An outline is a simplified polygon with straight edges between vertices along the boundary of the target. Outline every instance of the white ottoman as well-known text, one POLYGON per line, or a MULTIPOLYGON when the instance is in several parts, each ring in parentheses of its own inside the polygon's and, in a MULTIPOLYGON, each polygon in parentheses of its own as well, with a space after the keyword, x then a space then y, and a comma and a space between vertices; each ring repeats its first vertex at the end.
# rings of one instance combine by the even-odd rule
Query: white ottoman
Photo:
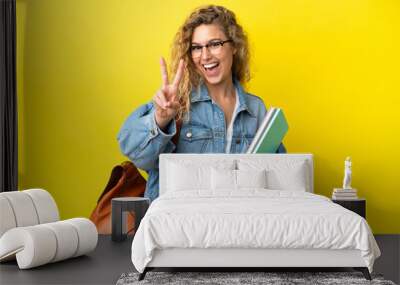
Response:
POLYGON ((0 262, 16 259, 20 269, 27 269, 45 264, 83 255, 95 249, 98 239, 98 233, 96 227, 89 219, 83 218, 77 218, 61 221, 59 221, 59 214, 57 206, 51 195, 46 191, 42 189, 30 189, 30 190, 0 193, 0 262))

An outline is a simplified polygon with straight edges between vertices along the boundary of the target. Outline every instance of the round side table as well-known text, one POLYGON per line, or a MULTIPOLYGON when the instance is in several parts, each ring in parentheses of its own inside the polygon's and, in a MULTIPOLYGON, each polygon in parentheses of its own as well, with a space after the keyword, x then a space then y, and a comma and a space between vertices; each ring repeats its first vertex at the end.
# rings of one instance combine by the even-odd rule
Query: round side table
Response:
POLYGON ((127 212, 135 212, 135 231, 138 229, 139 225, 147 210, 150 204, 150 200, 148 198, 138 197, 120 197, 118 198, 114 198, 111 200, 112 214, 112 241, 124 241, 127 237, 126 216, 127 212))

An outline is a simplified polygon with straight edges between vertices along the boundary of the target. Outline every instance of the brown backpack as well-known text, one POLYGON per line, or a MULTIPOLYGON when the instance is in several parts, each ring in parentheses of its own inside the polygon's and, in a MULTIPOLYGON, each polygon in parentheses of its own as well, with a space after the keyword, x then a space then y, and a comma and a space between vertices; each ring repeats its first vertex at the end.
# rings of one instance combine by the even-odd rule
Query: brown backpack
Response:
MULTIPOLYGON (((111 202, 112 198, 121 197, 143 197, 146 187, 146 181, 133 163, 129 161, 125 161, 119 165, 115 166, 112 170, 109 180, 98 200, 95 208, 90 215, 90 219, 96 226, 99 234, 111 234, 111 202)), ((126 223, 127 234, 134 234, 135 217, 133 212, 128 212, 126 223)), ((175 145, 177 145, 182 122, 179 119, 176 123, 177 132, 172 139, 175 145)))
MULTIPOLYGON (((96 226, 99 234, 111 234, 111 199, 117 197, 143 197, 146 186, 146 181, 133 163, 129 161, 125 161, 120 165, 115 166, 112 170, 109 180, 105 188, 99 198, 97 204, 90 217, 90 219, 96 226)), ((127 216, 127 227, 129 234, 134 228, 134 214, 130 212, 127 216)))

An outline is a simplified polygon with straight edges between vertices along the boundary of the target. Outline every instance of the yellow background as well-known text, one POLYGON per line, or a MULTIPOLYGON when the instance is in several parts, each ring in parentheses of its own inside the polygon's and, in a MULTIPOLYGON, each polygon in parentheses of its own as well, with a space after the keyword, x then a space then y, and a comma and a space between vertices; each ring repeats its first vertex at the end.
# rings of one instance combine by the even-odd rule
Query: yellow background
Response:
MULTIPOLYGON (((367 1, 345 0, 315 1, 214 1, 233 10, 248 34, 252 49, 252 80, 247 86, 249 91, 263 98, 267 106, 281 106, 285 111, 291 128, 284 142, 289 152, 315 154, 315 193, 330 196, 333 188, 342 185, 344 160, 349 154, 353 161, 353 186, 359 190, 359 196, 367 198, 367 217, 374 233, 400 233, 400 201, 399 164, 400 152, 399 125, 400 2, 396 0, 381 0, 367 1)), ((19 121, 19 189, 41 187, 51 192, 58 204, 62 218, 89 215, 108 179, 112 167, 125 159, 120 153, 116 138, 117 133, 122 123, 132 110, 151 99, 161 82, 158 62, 161 55, 168 56, 174 34, 192 9, 207 2, 200 1, 70 0, 17 0, 17 53, 19 121)))

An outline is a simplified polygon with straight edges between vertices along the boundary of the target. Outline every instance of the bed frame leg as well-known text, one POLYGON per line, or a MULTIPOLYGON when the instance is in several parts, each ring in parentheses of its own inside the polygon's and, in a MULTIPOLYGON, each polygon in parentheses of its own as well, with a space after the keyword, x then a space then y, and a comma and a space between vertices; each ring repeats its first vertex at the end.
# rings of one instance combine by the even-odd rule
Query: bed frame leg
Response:
POLYGON ((146 267, 143 272, 139 274, 138 281, 140 281, 144 279, 146 274, 148 270, 148 268, 146 267))
POLYGON ((371 276, 367 267, 357 267, 353 269, 356 269, 354 270, 360 271, 362 272, 365 278, 365 279, 370 280, 372 280, 371 276))

